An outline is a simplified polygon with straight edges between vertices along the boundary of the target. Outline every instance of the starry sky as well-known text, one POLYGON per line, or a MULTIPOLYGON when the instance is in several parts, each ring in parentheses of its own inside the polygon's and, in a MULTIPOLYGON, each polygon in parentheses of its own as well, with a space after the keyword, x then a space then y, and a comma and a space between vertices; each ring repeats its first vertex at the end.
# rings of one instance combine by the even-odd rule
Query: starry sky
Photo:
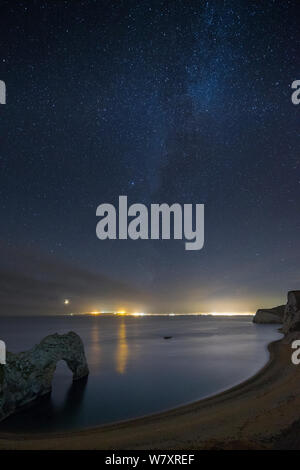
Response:
POLYGON ((7 83, 7 104, 0 107, 0 257, 0 314, 61 313, 67 311, 62 299, 70 298, 69 311, 123 308, 149 312, 248 311, 284 303, 287 290, 300 288, 300 169, 299 138, 300 108, 291 104, 291 83, 300 77, 299 4, 297 0, 266 0, 262 2, 239 0, 206 1, 182 0, 172 1, 142 0, 24 1, 0 0, 0 79, 7 83), (98 240, 95 231, 97 205, 106 202, 117 205, 119 195, 127 195, 130 203, 205 203, 205 245, 201 251, 184 251, 184 241, 140 240, 98 240))

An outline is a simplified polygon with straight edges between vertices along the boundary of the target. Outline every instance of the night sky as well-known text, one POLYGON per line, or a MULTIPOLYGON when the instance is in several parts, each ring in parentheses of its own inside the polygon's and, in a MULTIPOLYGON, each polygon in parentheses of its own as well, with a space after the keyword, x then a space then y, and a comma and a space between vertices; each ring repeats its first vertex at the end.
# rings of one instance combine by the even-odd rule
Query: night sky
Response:
POLYGON ((231 311, 253 311, 259 307, 284 303, 287 290, 300 288, 300 169, 299 140, 300 108, 291 103, 291 83, 300 78, 299 0, 147 1, 0 1, 0 79, 7 83, 7 105, 0 105, 0 212, 1 216, 0 249, 0 314, 57 313, 95 309, 129 309, 152 312, 231 311), (183 241, 119 240, 99 241, 96 236, 96 207, 105 202, 117 205, 119 195, 127 195, 130 203, 205 203, 205 245, 201 251, 185 251, 183 241), (63 305, 63 298, 71 298, 69 307, 63 305))

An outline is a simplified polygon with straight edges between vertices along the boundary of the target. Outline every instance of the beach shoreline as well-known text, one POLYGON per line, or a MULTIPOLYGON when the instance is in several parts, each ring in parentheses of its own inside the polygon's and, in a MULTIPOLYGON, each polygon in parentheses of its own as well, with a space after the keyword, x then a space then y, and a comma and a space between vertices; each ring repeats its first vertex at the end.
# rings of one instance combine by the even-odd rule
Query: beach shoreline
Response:
MULTIPOLYGON (((227 390, 201 400, 166 411, 143 417, 83 430, 60 433, 44 433, 27 435, 16 433, 0 433, 0 450, 21 449, 35 450, 50 449, 102 449, 106 450, 115 449, 183 449, 236 448, 267 449, 279 445, 283 435, 288 435, 300 418, 300 397, 297 392, 300 376, 300 369, 291 363, 291 348, 289 342, 284 338, 269 344, 269 360, 256 374, 245 381, 227 390)), ((291 440, 296 441, 293 434, 291 440)))

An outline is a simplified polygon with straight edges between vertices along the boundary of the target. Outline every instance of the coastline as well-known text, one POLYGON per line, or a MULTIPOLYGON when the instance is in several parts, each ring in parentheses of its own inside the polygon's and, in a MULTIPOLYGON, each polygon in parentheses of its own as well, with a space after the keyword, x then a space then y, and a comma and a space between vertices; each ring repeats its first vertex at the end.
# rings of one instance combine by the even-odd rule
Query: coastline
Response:
POLYGON ((300 420, 300 397, 297 392, 300 376, 300 369, 291 362, 291 345, 284 338, 269 344, 268 349, 270 354, 268 362, 253 376, 241 383, 216 395, 164 412, 117 423, 79 431, 61 433, 29 434, 0 433, 0 450, 63 449, 102 449, 106 450, 117 449, 187 449, 234 448, 267 449, 279 445, 281 436, 288 434, 294 423, 300 420))

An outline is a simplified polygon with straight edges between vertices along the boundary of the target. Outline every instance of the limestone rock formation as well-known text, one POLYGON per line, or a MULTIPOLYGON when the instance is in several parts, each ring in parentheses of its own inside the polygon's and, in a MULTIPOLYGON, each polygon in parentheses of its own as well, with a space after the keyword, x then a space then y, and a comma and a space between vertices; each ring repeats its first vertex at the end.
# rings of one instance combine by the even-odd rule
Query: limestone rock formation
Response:
POLYGON ((287 295, 287 301, 286 305, 284 305, 270 309, 261 309, 257 311, 255 316, 252 322, 259 323, 282 323, 283 325, 281 331, 286 335, 290 334, 294 332, 300 332, 300 290, 295 291, 289 291, 287 295))
POLYGON ((286 334, 296 331, 300 331, 300 291, 298 290, 296 291, 289 291, 287 297, 287 303, 285 307, 283 322, 282 332, 286 334))
POLYGON ((283 323, 283 319, 284 315, 285 305, 280 305, 280 306, 272 308, 266 309, 258 309, 253 319, 254 324, 255 323, 268 324, 272 323, 273 324, 279 324, 283 323))
POLYGON ((89 371, 84 351, 84 347, 80 337, 74 331, 63 335, 55 334, 46 337, 37 345, 28 351, 15 354, 7 352, 6 361, 6 365, 0 365, 0 421, 12 414, 21 407, 51 392, 51 385, 57 362, 61 360, 64 360, 73 373, 73 380, 78 380, 88 375, 89 371))

